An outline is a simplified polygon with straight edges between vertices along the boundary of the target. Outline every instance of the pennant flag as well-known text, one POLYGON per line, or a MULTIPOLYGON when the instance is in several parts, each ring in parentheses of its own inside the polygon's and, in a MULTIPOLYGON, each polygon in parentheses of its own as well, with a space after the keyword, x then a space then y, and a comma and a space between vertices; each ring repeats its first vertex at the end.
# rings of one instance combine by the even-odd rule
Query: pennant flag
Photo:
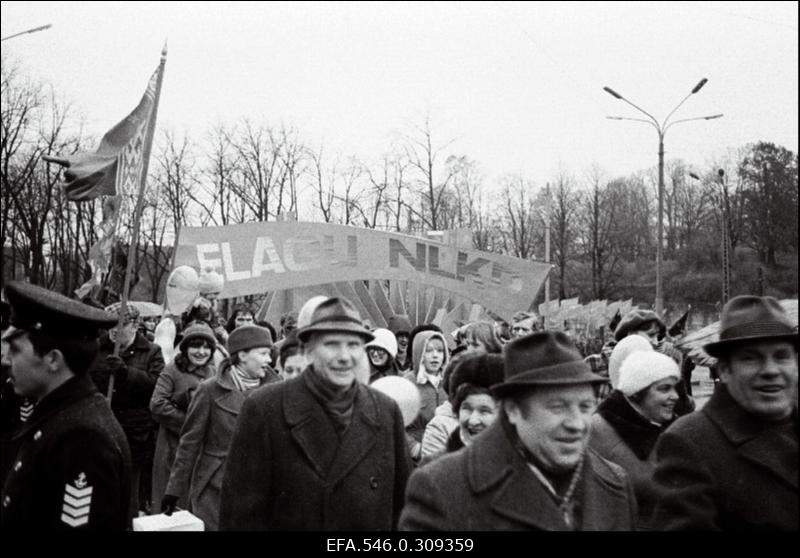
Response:
POLYGON ((64 191, 69 200, 78 202, 91 200, 101 195, 115 195, 119 193, 134 192, 140 181, 144 162, 147 131, 155 112, 156 87, 162 66, 158 67, 151 78, 144 94, 137 107, 125 118, 104 135, 95 153, 80 153, 64 158, 43 156, 43 159, 66 167, 64 174, 64 191))
POLYGON ((611 332, 615 331, 617 326, 621 320, 621 314, 619 309, 618 309, 615 314, 612 318, 609 323, 609 329, 611 332))
POLYGON ((103 206, 103 220, 97 228, 98 240, 89 248, 87 262, 91 269, 91 276, 89 280, 75 290, 75 294, 80 301, 90 294, 93 288, 102 284, 103 274, 107 271, 110 264, 112 247, 115 242, 121 196, 110 196, 105 199, 103 206))
POLYGON ((682 335, 685 333, 688 319, 688 316, 691 309, 690 305, 685 313, 669 327, 668 331, 669 337, 677 337, 682 335))

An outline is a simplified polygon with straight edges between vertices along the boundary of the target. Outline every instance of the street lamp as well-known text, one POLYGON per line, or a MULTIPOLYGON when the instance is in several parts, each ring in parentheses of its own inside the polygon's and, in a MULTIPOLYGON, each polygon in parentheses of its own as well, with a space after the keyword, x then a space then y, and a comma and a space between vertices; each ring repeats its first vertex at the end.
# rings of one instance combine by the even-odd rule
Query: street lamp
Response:
POLYGON ((46 24, 46 25, 34 28, 14 34, 0 39, 0 42, 22 35, 36 32, 45 30, 50 28, 53 24, 46 24))
POLYGON ((617 120, 628 120, 647 123, 654 126, 658 134, 659 140, 659 152, 658 212, 657 231, 656 278, 656 286, 655 309, 657 314, 662 315, 663 311, 662 271, 663 217, 664 164, 664 137, 668 129, 675 124, 698 120, 710 120, 722 117, 722 114, 682 119, 670 122, 670 118, 690 96, 698 92, 708 82, 707 78, 703 78, 698 83, 684 99, 672 110, 660 124, 655 117, 625 98, 614 90, 607 86, 602 89, 615 98, 625 102, 647 116, 650 120, 617 116, 607 116, 608 119, 617 120))

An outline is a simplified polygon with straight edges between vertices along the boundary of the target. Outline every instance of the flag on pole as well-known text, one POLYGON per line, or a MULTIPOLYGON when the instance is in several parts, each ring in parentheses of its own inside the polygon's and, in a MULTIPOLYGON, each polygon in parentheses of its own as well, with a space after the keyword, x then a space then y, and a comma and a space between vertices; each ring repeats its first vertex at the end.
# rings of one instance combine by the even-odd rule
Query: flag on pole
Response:
POLYGON ((690 305, 684 314, 669 327, 668 332, 669 336, 674 338, 682 335, 685 333, 689 314, 691 307, 690 305))
POLYGON ((145 146, 147 138, 147 131, 156 112, 155 108, 156 88, 162 66, 158 67, 149 81, 146 90, 137 107, 125 118, 104 135, 95 153, 80 153, 64 158, 43 156, 44 160, 64 166, 64 191, 69 200, 78 202, 91 200, 101 195, 115 195, 127 192, 134 192, 139 183, 144 162, 145 146))

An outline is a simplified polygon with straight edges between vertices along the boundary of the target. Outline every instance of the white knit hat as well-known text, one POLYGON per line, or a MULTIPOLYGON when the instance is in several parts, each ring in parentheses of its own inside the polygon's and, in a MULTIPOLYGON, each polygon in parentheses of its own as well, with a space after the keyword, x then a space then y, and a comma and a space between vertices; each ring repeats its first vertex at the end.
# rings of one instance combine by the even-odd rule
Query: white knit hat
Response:
POLYGON ((618 388, 620 373, 620 367, 628 355, 635 351, 654 351, 649 341, 643 337, 638 335, 631 335, 620 340, 612 351, 609 360, 609 378, 613 388, 618 388))
POLYGON ((372 332, 375 338, 373 340, 366 344, 366 348, 375 347, 383 349, 388 352, 392 359, 396 358, 398 349, 397 346, 397 342, 394 334, 390 330, 382 328, 377 328, 372 332))
POLYGON ((199 294, 214 293, 219 293, 223 290, 224 284, 224 277, 211 268, 206 268, 199 276, 198 287, 199 294))
POLYGON ((625 358, 620 369, 619 382, 617 388, 626 395, 630 396, 648 387, 657 382, 671 377, 680 380, 680 374, 678 365, 671 357, 655 351, 635 351, 625 358))

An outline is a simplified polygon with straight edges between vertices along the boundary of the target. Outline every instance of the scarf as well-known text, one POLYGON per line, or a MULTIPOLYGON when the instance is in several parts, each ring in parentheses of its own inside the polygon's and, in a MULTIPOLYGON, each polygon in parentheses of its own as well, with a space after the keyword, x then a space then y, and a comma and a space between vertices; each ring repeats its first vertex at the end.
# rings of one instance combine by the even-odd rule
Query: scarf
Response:
POLYGON ((246 392, 255 388, 260 385, 264 376, 263 371, 261 375, 254 378, 249 376, 246 371, 241 370, 237 365, 232 365, 230 368, 230 377, 236 389, 242 392, 246 392))
POLYGON ((597 412, 610 424, 625 443, 641 461, 647 460, 651 453, 660 435, 672 421, 659 426, 644 417, 634 408, 621 391, 615 389, 599 406, 597 412))
POLYGON ((335 385, 310 366, 301 376, 315 399, 321 406, 331 421, 340 440, 342 439, 351 422, 356 397, 358 390, 358 382, 354 380, 350 387, 342 388, 335 385))
POLYGON ((508 420, 503 412, 499 419, 515 450, 526 463, 529 468, 554 500, 567 526, 572 530, 580 529, 581 505, 583 497, 583 483, 579 482, 583 475, 584 463, 586 458, 584 453, 574 470, 561 473, 554 473, 546 470, 541 462, 525 447, 512 424, 508 420))

